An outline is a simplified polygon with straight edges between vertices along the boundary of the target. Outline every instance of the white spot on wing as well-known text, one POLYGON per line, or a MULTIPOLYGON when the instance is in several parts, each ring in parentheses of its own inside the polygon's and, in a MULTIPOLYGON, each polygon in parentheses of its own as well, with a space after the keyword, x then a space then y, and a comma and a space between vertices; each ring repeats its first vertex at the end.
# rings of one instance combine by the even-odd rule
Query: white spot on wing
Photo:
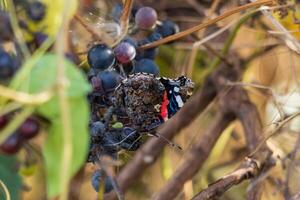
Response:
POLYGON ((179 108, 180 106, 180 109, 183 105, 183 102, 181 96, 177 95, 176 98, 176 100, 179 108))
POLYGON ((174 87, 174 91, 177 92, 179 92, 179 88, 178 87, 174 87))

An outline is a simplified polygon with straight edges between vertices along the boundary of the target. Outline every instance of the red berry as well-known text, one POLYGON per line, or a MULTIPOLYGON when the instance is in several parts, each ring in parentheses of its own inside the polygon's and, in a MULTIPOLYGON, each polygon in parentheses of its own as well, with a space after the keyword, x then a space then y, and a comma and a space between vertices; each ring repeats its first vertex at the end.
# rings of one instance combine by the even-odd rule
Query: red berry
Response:
POLYGON ((27 118, 29 119, 26 119, 24 123, 23 123, 19 129, 20 135, 22 138, 26 139, 30 139, 37 135, 39 131, 40 127, 38 122, 35 120, 31 118, 27 118))
POLYGON ((7 140, 0 146, 0 150, 4 153, 9 154, 13 154, 19 151, 22 145, 22 138, 18 135, 20 134, 15 133, 13 134, 7 138, 7 140))

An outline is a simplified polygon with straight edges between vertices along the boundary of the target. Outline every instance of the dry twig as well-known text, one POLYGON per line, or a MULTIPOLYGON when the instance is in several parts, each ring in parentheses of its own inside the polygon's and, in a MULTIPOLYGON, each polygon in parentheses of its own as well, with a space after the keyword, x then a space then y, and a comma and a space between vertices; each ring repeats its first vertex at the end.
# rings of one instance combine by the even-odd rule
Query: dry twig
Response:
POLYGON ((204 190, 203 190, 194 197, 193 200, 202 200, 215 199, 219 197, 229 189, 233 186, 238 184, 245 180, 251 179, 259 174, 261 169, 260 164, 257 160, 250 158, 246 157, 239 168, 233 172, 221 178, 215 182, 211 184, 204 190))

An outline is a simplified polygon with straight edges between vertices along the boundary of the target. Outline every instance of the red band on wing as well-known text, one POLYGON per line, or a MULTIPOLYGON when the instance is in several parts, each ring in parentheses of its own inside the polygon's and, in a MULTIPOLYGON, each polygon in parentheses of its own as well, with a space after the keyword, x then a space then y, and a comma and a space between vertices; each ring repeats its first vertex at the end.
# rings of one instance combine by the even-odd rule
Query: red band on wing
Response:
POLYGON ((168 118, 168 111, 167 107, 169 103, 167 96, 166 90, 164 93, 163 99, 160 110, 160 115, 161 117, 165 122, 168 118))

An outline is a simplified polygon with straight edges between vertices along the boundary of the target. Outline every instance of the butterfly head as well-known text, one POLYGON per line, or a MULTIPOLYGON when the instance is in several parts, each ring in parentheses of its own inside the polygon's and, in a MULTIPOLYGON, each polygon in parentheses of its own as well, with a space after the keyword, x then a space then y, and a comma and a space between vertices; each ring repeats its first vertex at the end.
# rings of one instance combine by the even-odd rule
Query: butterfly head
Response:
POLYGON ((190 98, 193 93, 194 87, 195 84, 193 83, 191 79, 184 76, 180 76, 180 77, 176 79, 180 82, 180 88, 179 92, 181 96, 182 97, 184 102, 186 102, 188 98, 190 98))

